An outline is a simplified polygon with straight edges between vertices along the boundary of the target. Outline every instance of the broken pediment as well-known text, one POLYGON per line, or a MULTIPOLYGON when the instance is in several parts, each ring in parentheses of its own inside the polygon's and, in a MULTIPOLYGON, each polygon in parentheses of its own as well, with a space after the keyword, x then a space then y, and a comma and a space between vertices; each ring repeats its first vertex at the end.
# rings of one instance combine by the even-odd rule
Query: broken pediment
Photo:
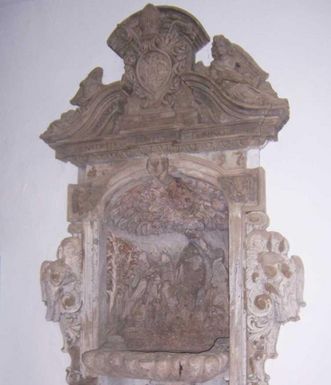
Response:
POLYGON ((59 323, 64 339, 63 350, 71 356, 71 364, 67 371, 67 382, 71 385, 112 385, 117 383, 143 385, 193 385, 268 385, 268 376, 264 370, 265 360, 276 357, 276 344, 280 325, 297 319, 303 300, 303 266, 299 256, 288 257, 288 243, 280 233, 267 230, 269 221, 266 213, 264 169, 250 166, 251 149, 257 153, 268 141, 277 139, 277 134, 288 119, 288 100, 279 98, 267 80, 268 76, 247 52, 220 34, 212 39, 212 62, 208 65, 195 61, 195 53, 209 42, 209 37, 197 19, 176 7, 149 5, 119 24, 108 39, 108 45, 124 60, 124 73, 120 81, 106 85, 102 83, 103 69, 95 68, 82 82, 71 103, 78 108, 66 112, 40 136, 55 152, 58 159, 71 162, 79 167, 79 182, 68 186, 68 231, 72 235, 61 241, 55 261, 45 261, 41 267, 42 298, 47 308, 46 319, 59 323))
POLYGON ((102 83, 102 68, 96 68, 81 82, 78 92, 70 102, 78 108, 64 112, 59 120, 53 122, 41 138, 56 150, 57 158, 72 162, 77 165, 145 155, 157 151, 162 151, 167 153, 208 151, 248 147, 259 148, 269 140, 276 140, 279 131, 288 119, 288 102, 284 99, 280 99, 267 81, 268 76, 244 50, 221 35, 214 37, 212 47, 213 59, 209 66, 195 62, 195 53, 209 42, 209 37, 197 20, 186 12, 172 7, 147 5, 143 10, 131 16, 120 24, 109 37, 108 44, 123 60, 125 71, 120 81, 106 85, 102 83))

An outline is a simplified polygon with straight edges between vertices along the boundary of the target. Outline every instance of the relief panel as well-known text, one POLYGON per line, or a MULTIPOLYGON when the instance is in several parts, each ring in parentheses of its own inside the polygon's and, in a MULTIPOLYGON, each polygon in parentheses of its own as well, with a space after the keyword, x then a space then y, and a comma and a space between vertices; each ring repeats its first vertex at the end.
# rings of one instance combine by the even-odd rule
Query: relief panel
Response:
POLYGON ((121 80, 110 84, 102 84, 103 69, 97 67, 83 80, 71 103, 78 108, 67 111, 40 136, 56 153, 56 157, 80 167, 78 183, 68 187, 68 217, 71 236, 61 241, 56 261, 45 261, 41 268, 42 298, 47 307, 46 319, 59 323, 64 339, 63 350, 71 356, 71 364, 67 371, 67 382, 72 385, 108 385, 141 379, 153 385, 225 384, 234 385, 268 385, 268 377, 264 367, 266 359, 276 357, 276 345, 280 324, 297 319, 303 300, 303 266, 299 256, 288 257, 288 243, 281 234, 267 230, 268 221, 265 211, 265 190, 264 171, 260 168, 249 168, 248 155, 251 149, 258 153, 269 141, 277 140, 278 133, 289 118, 288 101, 279 97, 268 81, 268 75, 245 50, 222 35, 213 37, 210 64, 197 63, 194 56, 209 40, 207 33, 193 16, 177 7, 148 5, 118 24, 107 41, 110 48, 123 59, 124 73, 121 80))
POLYGON ((107 264, 108 268, 107 283, 110 305, 110 335, 121 336, 129 349, 152 351, 177 351, 198 352, 210 349, 218 338, 229 338, 228 241, 228 207, 223 193, 207 183, 191 178, 179 173, 172 174, 168 172, 169 158, 153 156, 147 162, 147 169, 150 175, 147 179, 141 181, 109 202, 105 211, 107 247, 107 264))

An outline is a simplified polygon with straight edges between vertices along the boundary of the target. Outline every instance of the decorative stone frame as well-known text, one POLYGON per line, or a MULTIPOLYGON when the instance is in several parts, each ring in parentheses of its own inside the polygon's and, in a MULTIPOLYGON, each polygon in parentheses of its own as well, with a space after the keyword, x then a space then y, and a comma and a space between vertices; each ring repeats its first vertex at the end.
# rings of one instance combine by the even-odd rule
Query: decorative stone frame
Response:
MULTIPOLYGON (((246 383, 245 377, 246 367, 246 341, 244 277, 244 248, 243 243, 246 236, 245 231, 245 217, 247 212, 265 210, 264 173, 261 168, 226 171, 219 167, 215 163, 201 157, 180 154, 169 157, 170 168, 175 168, 185 174, 211 184, 223 190, 229 203, 229 238, 230 298, 237 299, 230 302, 230 325, 231 355, 237 358, 229 361, 233 363, 230 367, 231 376, 238 381, 242 378, 242 384, 246 383), (241 181, 247 178, 253 182, 251 190, 244 191, 240 189, 241 181), (243 358, 238 360, 238 356, 243 358)), ((146 159, 128 162, 123 169, 117 172, 108 181, 106 191, 93 211, 88 213, 83 223, 84 241, 84 250, 88 252, 83 273, 83 282, 94 282, 96 286, 85 284, 83 295, 85 305, 82 310, 85 322, 93 326, 84 332, 87 328, 82 327, 83 332, 81 345, 83 353, 95 349, 101 345, 100 331, 104 322, 104 316, 102 306, 102 292, 105 293, 105 287, 100 288, 100 283, 104 285, 105 281, 102 277, 106 262, 104 259, 105 253, 100 252, 98 241, 102 232, 100 220, 108 198, 116 190, 135 179, 146 176, 146 159)))
POLYGON ((288 321, 298 319, 299 309, 303 304, 303 265, 298 257, 288 258, 288 242, 278 233, 267 231, 268 221, 265 211, 265 182, 263 169, 259 167, 251 168, 248 163, 253 151, 257 152, 269 140, 276 140, 278 132, 288 117, 287 100, 279 99, 266 81, 267 76, 246 52, 223 37, 214 37, 214 45, 220 40, 230 50, 226 53, 236 65, 232 72, 238 71, 230 86, 219 81, 218 67, 222 68, 222 59, 214 55, 214 66, 206 67, 187 58, 171 57, 174 67, 170 68, 166 49, 159 42, 156 49, 153 42, 166 39, 193 54, 210 39, 199 23, 184 11, 171 7, 156 7, 149 5, 119 25, 107 42, 125 61, 125 75, 121 81, 107 86, 101 83, 102 69, 96 69, 91 72, 72 101, 80 108, 64 113, 60 120, 52 123, 42 137, 55 151, 59 159, 71 162, 79 166, 79 181, 77 185, 70 185, 68 192, 68 208, 69 232, 73 235, 61 242, 56 262, 43 262, 41 270, 42 297, 47 306, 47 319, 59 322, 64 338, 64 350, 70 354, 72 363, 67 373, 67 383, 79 385, 88 384, 102 385, 115 383, 112 377, 147 379, 164 383, 202 383, 209 381, 227 382, 231 385, 264 385, 269 382, 264 370, 265 359, 276 357, 276 343, 280 325, 288 321), (104 213, 109 199, 131 183, 149 178, 148 161, 152 159, 167 159, 170 174, 176 173, 207 184, 223 193, 227 201, 229 213, 229 351, 214 353, 208 365, 204 355, 198 363, 192 359, 189 353, 140 353, 135 355, 122 349, 113 352, 102 348, 106 340, 107 310, 107 258, 104 237, 104 213), (141 67, 149 62, 163 66, 164 78, 155 77, 155 84, 144 83, 143 74, 151 69, 141 67), (142 52, 136 61, 127 57, 127 45, 135 47, 132 38, 123 37, 123 31, 142 34, 135 38, 141 43, 142 52), (174 99, 165 107, 159 100, 168 96, 174 99), (181 86, 174 91, 173 83, 179 78, 181 86), (156 368, 162 357, 164 367, 156 368), (160 116, 155 122, 154 108, 160 116), (194 110, 193 105, 199 107, 198 117, 194 110), (176 34, 174 39, 169 19, 176 34), (116 367, 116 360, 122 360, 120 366, 116 367), (179 362, 179 373, 174 371, 179 362), (238 81, 239 75, 247 80, 238 81), (188 97, 192 104, 185 104, 188 97), (179 354, 184 366, 178 360, 179 354), (136 108, 137 115, 131 113, 136 108), (244 100, 237 99, 241 94, 244 100))

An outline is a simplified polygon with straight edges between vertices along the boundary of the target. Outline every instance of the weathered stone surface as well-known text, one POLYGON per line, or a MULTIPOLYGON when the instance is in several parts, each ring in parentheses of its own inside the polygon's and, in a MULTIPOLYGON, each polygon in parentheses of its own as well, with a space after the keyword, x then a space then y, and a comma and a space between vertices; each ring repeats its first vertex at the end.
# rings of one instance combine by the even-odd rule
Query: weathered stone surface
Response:
POLYGON ((41 277, 42 299, 47 307, 46 320, 59 322, 63 338, 63 351, 69 353, 71 358, 71 365, 67 370, 67 382, 71 385, 94 385, 95 380, 88 378, 83 378, 81 371, 80 358, 81 317, 80 312, 82 304, 81 294, 83 254, 82 253, 82 243, 80 239, 76 237, 70 237, 63 240, 58 249, 57 260, 52 262, 48 261, 43 262, 41 269, 41 277))
POLYGON ((205 382, 223 373, 227 368, 228 355, 219 348, 219 350, 196 354, 182 353, 166 353, 158 352, 156 353, 113 351, 105 349, 95 351, 91 351, 84 354, 83 360, 93 373, 98 374, 107 374, 119 377, 140 378, 160 381, 185 383, 200 382, 205 382))
POLYGON ((102 84, 102 68, 95 68, 82 82, 71 103, 79 108, 63 113, 60 119, 52 123, 42 137, 55 151, 58 158, 80 166, 79 181, 68 188, 68 231, 73 235, 60 243, 57 260, 44 262, 41 268, 42 297, 47 307, 46 319, 59 322, 64 340, 64 350, 71 355, 71 365, 67 372, 67 383, 74 385, 114 385, 123 378, 149 380, 151 384, 194 384, 266 385, 269 379, 264 370, 265 359, 274 358, 279 326, 285 322, 297 319, 302 300, 303 282, 303 265, 298 257, 287 258, 288 243, 279 233, 266 231, 268 221, 265 211, 265 182, 262 168, 248 168, 249 149, 261 149, 269 140, 276 140, 278 132, 289 117, 287 100, 278 97, 267 80, 268 76, 244 50, 221 35, 214 37, 212 48, 213 59, 209 66, 195 62, 195 53, 209 41, 209 37, 196 19, 179 8, 149 5, 118 25, 108 40, 108 45, 124 60, 124 74, 121 81, 107 85, 102 84))
POLYGON ((247 320, 248 342, 248 384, 268 384, 269 377, 264 370, 265 359, 277 357, 276 346, 280 326, 289 321, 295 321, 299 319, 300 306, 304 306, 303 295, 303 287, 304 271, 301 259, 297 256, 287 257, 289 246, 287 240, 279 233, 266 230, 268 219, 264 213, 257 212, 248 214, 246 221, 248 233, 246 241, 247 268, 246 273, 247 320))
POLYGON ((280 99, 266 80, 268 76, 243 49, 221 36, 214 37, 212 52, 214 59, 208 68, 201 63, 195 63, 195 53, 209 41, 209 37, 199 23, 192 16, 181 10, 170 7, 156 7, 148 4, 142 11, 131 16, 119 25, 108 39, 108 44, 124 61, 125 72, 121 81, 106 85, 102 85, 102 68, 95 68, 81 84, 71 103, 80 108, 63 113, 60 119, 52 123, 41 137, 54 149, 59 159, 68 160, 77 165, 85 165, 89 163, 142 156, 156 152, 168 153, 225 150, 262 146, 269 140, 276 140, 278 132, 288 118, 288 105, 286 99, 280 99))

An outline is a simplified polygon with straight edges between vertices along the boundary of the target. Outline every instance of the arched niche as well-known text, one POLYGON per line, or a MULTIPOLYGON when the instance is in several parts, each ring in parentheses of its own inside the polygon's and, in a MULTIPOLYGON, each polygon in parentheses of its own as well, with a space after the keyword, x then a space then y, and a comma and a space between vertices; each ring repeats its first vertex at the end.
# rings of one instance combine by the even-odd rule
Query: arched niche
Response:
POLYGON ((58 159, 70 162, 79 167, 78 184, 69 185, 68 202, 69 237, 61 242, 56 261, 44 261, 41 270, 42 295, 47 308, 47 319, 60 323, 65 350, 72 357, 66 381, 71 385, 145 384, 184 385, 192 384, 267 385, 268 377, 264 368, 266 359, 275 357, 277 337, 281 324, 296 319, 303 302, 303 265, 298 257, 288 257, 287 241, 279 233, 267 231, 264 172, 256 161, 253 167, 250 156, 254 152, 257 160, 260 149, 270 141, 275 141, 289 115, 288 102, 278 96, 267 80, 268 76, 247 52, 221 35, 213 37, 211 64, 207 65, 195 61, 195 53, 210 40, 197 19, 176 7, 149 5, 118 24, 107 43, 124 60, 124 73, 121 80, 110 84, 102 84, 103 69, 97 67, 90 72, 71 101, 78 108, 67 111, 40 136, 55 152, 58 159))
POLYGON ((108 182, 100 202, 85 222, 90 228, 93 221, 99 224, 99 236, 95 263, 104 267, 95 271, 96 275, 92 278, 99 290, 97 311, 100 315, 97 349, 87 350, 84 355, 85 363, 92 373, 105 376, 116 373, 123 377, 142 378, 146 375, 162 381, 172 375, 173 380, 207 380, 228 370, 228 358, 230 330, 229 287, 229 207, 225 195, 220 186, 221 169, 209 161, 194 157, 168 157, 155 155, 142 162, 128 164, 114 172, 108 182), (187 371, 191 361, 200 369, 195 375, 187 371), (142 362, 150 361, 151 369, 144 372, 142 362), (155 373, 161 359, 163 363, 162 369, 155 373), (107 364, 101 363, 100 354, 104 355, 107 364), (115 356, 118 360, 116 365, 112 364, 115 356))

